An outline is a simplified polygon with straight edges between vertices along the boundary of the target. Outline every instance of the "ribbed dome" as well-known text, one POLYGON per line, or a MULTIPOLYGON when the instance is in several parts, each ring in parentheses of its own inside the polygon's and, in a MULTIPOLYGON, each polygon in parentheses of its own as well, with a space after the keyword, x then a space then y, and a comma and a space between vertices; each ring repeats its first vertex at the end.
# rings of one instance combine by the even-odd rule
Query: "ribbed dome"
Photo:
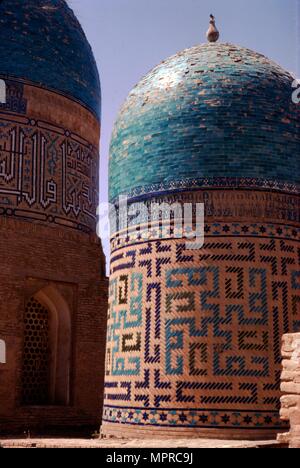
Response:
POLYGON ((110 200, 121 194, 135 195, 173 189, 205 185, 204 181, 225 178, 232 187, 244 178, 255 179, 256 183, 283 183, 296 184, 300 183, 299 157, 300 132, 299 107, 292 103, 292 77, 279 66, 265 57, 250 50, 229 44, 204 44, 181 52, 165 61, 148 74, 133 90, 121 110, 113 132, 110 160, 110 200))
POLYGON ((81 27, 73 12, 64 0, 0 0, 0 75, 14 77, 31 81, 47 88, 55 90, 72 97, 84 104, 99 116, 100 112, 100 83, 96 64, 91 48, 81 27))

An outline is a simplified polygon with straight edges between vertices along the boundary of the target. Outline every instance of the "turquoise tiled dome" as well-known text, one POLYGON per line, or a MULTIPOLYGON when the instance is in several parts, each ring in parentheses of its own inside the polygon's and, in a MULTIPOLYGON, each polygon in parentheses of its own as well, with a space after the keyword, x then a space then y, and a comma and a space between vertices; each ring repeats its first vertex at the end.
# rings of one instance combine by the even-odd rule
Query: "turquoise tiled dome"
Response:
POLYGON ((121 110, 113 132, 110 159, 110 197, 112 201, 122 193, 131 196, 204 186, 244 186, 295 187, 300 182, 299 159, 300 135, 299 107, 292 102, 292 76, 266 57, 247 49, 228 44, 206 44, 185 50, 163 62, 152 71, 133 89, 121 110))
POLYGON ((100 112, 100 83, 96 63, 91 48, 81 27, 73 12, 64 0, 0 0, 0 75, 28 80, 44 87, 55 90, 74 98, 92 110, 99 118, 100 112))

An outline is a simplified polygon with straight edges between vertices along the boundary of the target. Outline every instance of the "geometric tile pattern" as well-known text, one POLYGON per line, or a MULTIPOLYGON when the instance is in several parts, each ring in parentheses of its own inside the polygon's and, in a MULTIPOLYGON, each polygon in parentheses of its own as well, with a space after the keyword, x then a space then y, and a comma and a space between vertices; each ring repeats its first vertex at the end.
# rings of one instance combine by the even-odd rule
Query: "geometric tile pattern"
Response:
MULTIPOLYGON (((239 237, 256 238, 270 238, 286 240, 296 240, 300 238, 300 228, 296 226, 260 223, 238 223, 216 222, 214 223, 206 223, 204 228, 205 238, 210 238, 219 237, 226 238, 239 237)), ((152 224, 151 229, 140 227, 128 231, 125 235, 119 232, 112 237, 111 242, 111 248, 113 253, 118 251, 122 247, 144 243, 145 241, 166 240, 175 239, 177 234, 176 229, 174 229, 171 221, 171 229, 169 226, 165 227, 161 224, 152 224)))
POLYGON ((248 238, 245 232, 244 237, 228 238, 218 237, 207 239, 203 248, 195 251, 186 250, 185 240, 152 241, 120 249, 112 255, 111 266, 110 303, 108 325, 104 419, 111 422, 160 425, 160 417, 166 417, 162 424, 171 426, 179 424, 198 425, 202 413, 204 426, 246 425, 242 415, 254 427, 278 427, 279 385, 281 366, 281 336, 286 332, 300 330, 300 296, 299 245, 297 241, 268 238, 264 232, 260 238, 248 238))
POLYGON ((14 0, 0 1, 0 12, 1 22, 0 39, 1 75, 5 78, 11 76, 21 81, 27 80, 40 86, 74 98, 95 113, 100 121, 101 93, 97 66, 90 46, 79 22, 65 0, 29 0, 18 2, 14 0))
POLYGON ((207 428, 246 429, 252 429, 269 428, 280 430, 286 426, 280 419, 278 412, 267 411, 263 412, 253 411, 237 411, 235 412, 215 410, 210 411, 198 409, 185 410, 160 409, 136 408, 104 407, 103 421, 118 424, 124 424, 132 426, 154 426, 164 428, 172 427, 181 428, 207 428))
MULTIPOLYGON (((112 249, 103 434, 120 433, 117 425, 151 426, 145 434, 157 433, 163 425, 165 431, 179 436, 181 427, 244 428, 272 431, 280 427, 278 412, 279 408, 281 361, 280 348, 282 334, 300 330, 299 211, 299 161, 300 109, 291 100, 292 76, 275 63, 254 51, 227 43, 197 45, 170 57, 153 69, 135 86, 122 107, 113 131, 110 152, 110 200, 114 205, 114 214, 123 209, 119 196, 126 195, 130 206, 129 231, 121 214, 119 223, 113 223, 111 243, 112 249), (197 250, 187 250, 186 240, 182 238, 182 217, 176 211, 186 204, 204 203, 205 245, 197 250), (148 208, 162 203, 169 204, 150 216, 148 208), (174 220, 167 227, 170 210, 174 220)), ((194 230, 197 210, 188 213, 187 234, 194 230)))

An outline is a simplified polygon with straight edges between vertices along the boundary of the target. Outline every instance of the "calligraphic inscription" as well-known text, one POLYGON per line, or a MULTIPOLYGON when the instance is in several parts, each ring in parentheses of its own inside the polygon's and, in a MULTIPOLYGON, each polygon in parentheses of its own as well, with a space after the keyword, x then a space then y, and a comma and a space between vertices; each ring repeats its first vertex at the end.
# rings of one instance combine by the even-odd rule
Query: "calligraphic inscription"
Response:
POLYGON ((98 201, 98 150, 81 137, 67 130, 42 121, 31 120, 24 117, 12 119, 0 114, 0 215, 12 216, 20 218, 65 226, 87 232, 94 231, 96 222, 96 208, 98 201))

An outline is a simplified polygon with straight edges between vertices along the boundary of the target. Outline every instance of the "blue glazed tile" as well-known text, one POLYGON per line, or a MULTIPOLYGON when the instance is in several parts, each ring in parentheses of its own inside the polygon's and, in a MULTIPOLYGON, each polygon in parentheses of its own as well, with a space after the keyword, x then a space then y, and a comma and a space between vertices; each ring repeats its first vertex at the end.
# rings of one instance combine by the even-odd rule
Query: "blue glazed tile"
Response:
POLYGON ((24 1, 6 0, 0 2, 0 51, 1 63, 0 72, 1 76, 8 76, 28 80, 41 86, 58 91, 80 101, 100 117, 101 98, 100 83, 96 63, 91 48, 81 27, 73 12, 64 0, 28 0, 24 1))
POLYGON ((110 155, 110 197, 112 201, 121 194, 147 193, 153 190, 161 191, 172 183, 176 185, 197 180, 200 187, 202 178, 214 179, 220 177, 228 180, 228 185, 243 178, 255 179, 258 186, 273 185, 277 183, 296 185, 300 183, 299 159, 300 128, 299 119, 299 108, 291 102, 291 85, 293 78, 279 66, 261 55, 249 50, 228 44, 205 44, 184 51, 168 59, 149 73, 133 90, 121 110, 113 132, 110 155))

